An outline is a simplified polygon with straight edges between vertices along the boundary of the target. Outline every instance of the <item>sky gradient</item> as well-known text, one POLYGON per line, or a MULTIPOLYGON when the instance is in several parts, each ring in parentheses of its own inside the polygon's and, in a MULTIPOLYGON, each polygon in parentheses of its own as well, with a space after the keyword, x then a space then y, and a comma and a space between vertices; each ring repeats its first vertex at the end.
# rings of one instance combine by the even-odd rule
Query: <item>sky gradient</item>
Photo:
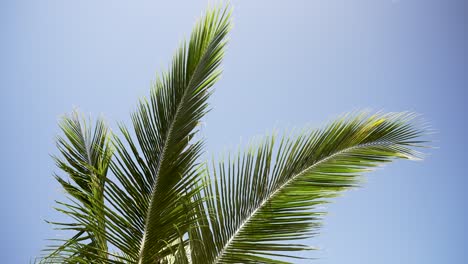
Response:
MULTIPOLYGON (((207 156, 222 153, 253 137, 278 129, 300 128, 306 125, 320 126, 342 113, 363 109, 390 111, 416 111, 437 131, 428 157, 422 162, 398 161, 367 175, 363 188, 349 191, 327 206, 329 212, 321 235, 309 242, 322 250, 306 254, 320 259, 312 263, 341 264, 386 263, 462 264, 467 262, 467 177, 465 168, 467 144, 463 137, 467 135, 468 41, 468 2, 461 0, 385 0, 232 1, 234 24, 224 65, 224 74, 210 100, 213 110, 205 117, 202 132, 207 140, 207 156)), ((39 254, 49 238, 57 238, 58 233, 43 221, 62 219, 52 208, 55 199, 63 199, 63 194, 51 174, 55 169, 50 155, 57 154, 53 139, 59 132, 57 122, 62 115, 76 108, 93 117, 103 116, 115 131, 119 122, 129 123, 129 117, 138 99, 148 94, 150 83, 161 69, 165 69, 181 40, 189 34, 196 20, 207 6, 208 1, 12 1, 0 1, 0 111, 1 131, 0 165, 2 169, 0 258, 3 263, 25 263, 39 254)))

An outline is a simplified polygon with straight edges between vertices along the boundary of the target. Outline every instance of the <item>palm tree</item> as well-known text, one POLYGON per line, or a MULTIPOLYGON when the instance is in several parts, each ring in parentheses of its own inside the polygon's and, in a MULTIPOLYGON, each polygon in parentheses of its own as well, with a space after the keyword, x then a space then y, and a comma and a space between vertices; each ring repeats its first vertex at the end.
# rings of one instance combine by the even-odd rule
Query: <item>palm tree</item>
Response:
POLYGON ((56 139, 61 156, 55 158, 58 167, 67 177, 55 176, 69 197, 68 202, 58 202, 58 210, 71 218, 69 223, 52 223, 70 235, 69 239, 53 241, 39 261, 43 263, 234 263, 285 263, 295 257, 294 252, 314 249, 298 241, 317 235, 324 212, 316 208, 344 190, 358 185, 360 174, 397 158, 415 159, 421 156, 415 149, 425 142, 419 139, 426 132, 412 113, 357 113, 345 115, 321 129, 306 129, 281 136, 272 134, 249 145, 245 150, 211 162, 202 161, 203 140, 197 137, 200 121, 209 109, 207 101, 212 92, 211 88, 220 76, 220 68, 231 24, 229 7, 218 7, 208 11, 196 25, 188 41, 182 44, 175 55, 168 71, 162 74, 153 85, 148 100, 141 100, 131 117, 132 129, 120 124, 120 137, 110 131, 101 119, 93 126, 77 112, 63 118, 60 125, 64 135, 56 139))

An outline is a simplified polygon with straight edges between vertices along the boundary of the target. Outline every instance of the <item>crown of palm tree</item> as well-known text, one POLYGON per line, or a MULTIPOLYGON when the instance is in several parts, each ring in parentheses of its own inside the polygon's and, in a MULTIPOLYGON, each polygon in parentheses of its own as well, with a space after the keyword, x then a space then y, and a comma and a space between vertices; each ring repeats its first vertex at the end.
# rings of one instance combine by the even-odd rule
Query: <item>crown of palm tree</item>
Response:
POLYGON ((188 41, 182 44, 175 55, 168 71, 160 75, 151 90, 149 99, 141 100, 131 117, 133 131, 121 124, 119 136, 111 133, 103 121, 99 119, 93 127, 77 113, 64 117, 60 125, 64 136, 56 138, 61 157, 54 158, 58 167, 68 178, 55 176, 69 197, 68 202, 58 202, 57 210, 70 217, 70 223, 52 223, 71 234, 69 239, 57 240, 45 249, 46 255, 38 261, 44 263, 201 263, 287 263, 288 258, 297 258, 293 252, 315 249, 298 241, 317 235, 324 212, 317 208, 344 190, 358 185, 361 174, 396 158, 415 159, 422 156, 415 149, 425 142, 419 139, 428 130, 417 122, 416 115, 411 113, 357 113, 345 115, 321 129, 308 129, 281 136, 274 134, 250 144, 246 149, 221 160, 202 161, 203 141, 196 137, 200 121, 208 111, 208 99, 212 92, 211 88, 221 75, 220 65, 223 58, 231 23, 229 6, 209 9, 196 25, 188 41))

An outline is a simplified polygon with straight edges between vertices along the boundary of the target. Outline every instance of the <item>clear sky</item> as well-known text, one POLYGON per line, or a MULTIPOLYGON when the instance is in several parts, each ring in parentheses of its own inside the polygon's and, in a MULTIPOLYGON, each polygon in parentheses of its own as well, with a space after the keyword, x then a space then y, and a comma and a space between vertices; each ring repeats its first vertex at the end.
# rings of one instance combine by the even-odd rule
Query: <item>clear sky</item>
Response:
MULTIPOLYGON (((204 131, 210 156, 232 148, 251 137, 264 134, 272 129, 320 125, 342 113, 360 109, 395 111, 411 110, 420 113, 438 132, 428 158, 422 162, 399 161, 368 175, 364 188, 350 191, 330 205, 322 234, 309 242, 323 249, 307 256, 321 258, 314 263, 336 264, 391 263, 458 264, 467 263, 468 227, 466 155, 468 66, 468 2, 463 0, 381 0, 245 1, 233 1, 235 24, 224 65, 224 75, 210 101, 213 109, 205 119, 204 131)), ((46 0, 42 1, 2 0, 0 6, 0 113, 1 128, 0 257, 2 263, 25 263, 38 254, 48 239, 58 235, 43 219, 61 219, 52 209, 54 199, 64 198, 51 175, 55 168, 49 155, 56 153, 53 138, 59 132, 57 122, 60 116, 76 108, 95 117, 102 115, 115 130, 117 121, 127 122, 138 98, 146 95, 157 71, 166 68, 179 42, 190 33, 193 25, 209 1, 78 1, 46 0)))

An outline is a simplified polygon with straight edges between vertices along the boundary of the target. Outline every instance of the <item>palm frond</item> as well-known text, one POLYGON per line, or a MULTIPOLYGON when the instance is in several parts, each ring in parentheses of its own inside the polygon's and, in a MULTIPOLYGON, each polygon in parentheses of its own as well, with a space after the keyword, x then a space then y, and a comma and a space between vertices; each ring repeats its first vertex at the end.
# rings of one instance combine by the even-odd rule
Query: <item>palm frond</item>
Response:
POLYGON ((246 150, 213 163, 212 169, 200 159, 204 141, 197 136, 198 125, 208 110, 207 100, 212 92, 212 87, 221 75, 220 65, 223 58, 231 23, 229 6, 210 9, 196 25, 188 41, 184 42, 177 51, 167 72, 160 75, 152 86, 149 98, 140 101, 135 112, 131 114, 132 130, 120 124, 121 136, 113 135, 111 144, 108 129, 100 119, 93 128, 75 112, 59 124, 65 136, 56 138, 61 157, 55 159, 57 165, 68 177, 55 176, 69 197, 67 202, 57 202, 57 210, 70 217, 72 221, 65 223, 49 222, 70 234, 70 238, 56 241, 45 250, 49 255, 39 260, 44 263, 119 263, 158 264, 189 263, 193 264, 220 263, 289 263, 290 258, 298 258, 293 252, 314 249, 299 241, 317 235, 324 214, 319 207, 346 189, 358 186, 361 174, 396 159, 416 159, 422 156, 416 149, 426 144, 421 139, 427 131, 412 113, 369 114, 365 113, 348 115, 338 119, 322 129, 306 129, 299 133, 278 137, 274 135, 266 137, 246 150), (108 169, 112 171, 113 176, 107 177, 108 169))
POLYGON ((211 93, 210 89, 220 76, 219 66, 224 54, 227 34, 230 28, 230 8, 214 8, 206 13, 196 25, 189 41, 182 44, 175 56, 169 71, 158 78, 151 91, 149 100, 142 100, 139 104, 137 110, 132 116, 135 138, 127 128, 120 126, 124 139, 115 138, 116 151, 117 157, 111 168, 117 179, 117 182, 109 182, 106 194, 112 209, 107 210, 108 222, 108 240, 122 252, 130 263, 155 263, 162 260, 180 246, 173 243, 180 240, 180 230, 186 229, 191 218, 186 214, 193 206, 189 197, 198 191, 192 187, 198 184, 199 179, 197 159, 200 155, 203 142, 194 138, 200 120, 208 110, 207 100, 211 93))
POLYGON ((214 165, 210 177, 212 183, 205 188, 203 193, 208 199, 198 210, 198 224, 193 226, 190 232, 190 241, 193 263, 286 263, 284 257, 296 258, 290 252, 314 249, 306 245, 297 242, 316 235, 324 212, 318 211, 317 206, 327 202, 330 198, 351 187, 357 186, 361 174, 396 158, 413 159, 420 158, 421 154, 414 149, 425 142, 418 140, 426 131, 418 126, 414 114, 408 113, 375 114, 374 115, 362 114, 340 118, 323 129, 313 130, 306 130, 294 137, 281 137, 278 143, 274 136, 267 137, 259 144, 251 146, 246 153, 240 153, 214 165))
POLYGON ((41 262, 52 263, 75 262, 71 259, 82 259, 97 263, 98 259, 106 258, 107 246, 105 235, 104 204, 104 187, 110 160, 112 156, 112 150, 109 143, 108 130, 104 123, 101 119, 97 120, 94 129, 88 125, 85 119, 81 117, 77 112, 73 112, 71 116, 65 116, 59 124, 64 136, 57 137, 57 145, 62 157, 54 157, 57 167, 66 174, 67 179, 55 174, 57 181, 61 184, 69 198, 69 202, 58 202, 57 210, 74 219, 71 223, 65 223, 49 222, 57 225, 57 229, 75 232, 72 238, 64 240, 62 244, 50 246, 46 251, 48 255, 41 262))

